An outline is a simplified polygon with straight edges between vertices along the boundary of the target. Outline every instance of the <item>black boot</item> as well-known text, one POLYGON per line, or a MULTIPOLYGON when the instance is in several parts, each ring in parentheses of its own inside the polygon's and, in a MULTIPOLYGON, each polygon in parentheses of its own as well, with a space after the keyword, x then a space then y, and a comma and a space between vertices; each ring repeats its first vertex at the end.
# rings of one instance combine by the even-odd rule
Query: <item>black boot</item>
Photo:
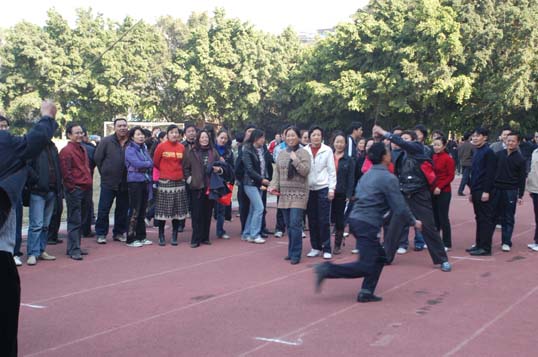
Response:
POLYGON ((158 231, 159 237, 159 244, 160 246, 164 246, 166 245, 164 233, 165 225, 165 221, 159 221, 158 231))
POLYGON ((178 245, 178 239, 179 221, 177 220, 172 220, 173 229, 172 234, 171 241, 171 245, 176 246, 178 245))
POLYGON ((333 250, 333 254, 336 255, 341 254, 341 248, 344 237, 343 236, 343 230, 336 230, 335 237, 335 246, 333 250))

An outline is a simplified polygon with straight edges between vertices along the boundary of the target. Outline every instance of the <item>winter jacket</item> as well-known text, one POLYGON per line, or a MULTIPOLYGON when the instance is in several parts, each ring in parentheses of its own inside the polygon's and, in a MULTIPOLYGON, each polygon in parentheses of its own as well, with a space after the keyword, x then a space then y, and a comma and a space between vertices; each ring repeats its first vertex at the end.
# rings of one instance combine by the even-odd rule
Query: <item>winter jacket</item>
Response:
POLYGON ((214 162, 219 161, 220 157, 215 149, 211 148, 208 153, 208 160, 207 164, 204 164, 202 154, 202 150, 194 147, 186 152, 184 157, 183 166, 184 175, 187 179, 187 182, 191 190, 198 190, 207 188, 209 185, 209 177, 206 173, 207 166, 212 166, 214 162))
POLYGON ((328 188, 330 192, 334 192, 336 185, 336 173, 332 149, 328 146, 322 143, 317 153, 315 159, 312 152, 311 145, 309 145, 304 149, 309 153, 311 160, 311 167, 308 179, 309 179, 309 189, 312 191, 316 191, 321 189, 328 188))
POLYGON ((127 171, 125 165, 125 149, 127 144, 122 147, 116 135, 112 133, 112 135, 105 137, 98 145, 94 155, 94 160, 101 175, 101 185, 112 190, 126 189, 126 175, 127 171))
POLYGON ((355 187, 355 160, 345 154, 340 158, 338 162, 337 177, 336 184, 335 193, 345 194, 346 198, 350 199, 353 195, 355 187))
POLYGON ((125 151, 125 166, 127 170, 127 182, 147 182, 151 181, 151 170, 153 163, 145 144, 139 145, 130 140, 125 151))
POLYGON ((243 185, 260 187, 262 184, 262 180, 268 178, 261 175, 261 163, 258 155, 257 150, 253 145, 249 144, 244 144, 242 151, 242 160, 244 169, 244 173, 242 181, 243 185))
POLYGON ((54 143, 51 140, 48 145, 41 152, 38 157, 33 160, 29 163, 29 186, 31 194, 44 195, 52 191, 60 194, 62 187, 62 177, 60 168, 58 151, 54 143), (53 169, 56 180, 53 188, 51 187, 50 180, 50 169, 49 154, 50 156, 50 160, 53 164, 52 171, 53 169))
POLYGON ((536 149, 532 154, 531 166, 530 171, 528 175, 526 185, 526 189, 528 192, 538 194, 538 149, 536 149))
POLYGON ((435 183, 434 188, 439 188, 443 192, 451 192, 451 183, 454 179, 455 175, 455 164, 454 160, 448 153, 444 151, 438 154, 434 154, 433 159, 434 165, 434 170, 437 178, 435 183))

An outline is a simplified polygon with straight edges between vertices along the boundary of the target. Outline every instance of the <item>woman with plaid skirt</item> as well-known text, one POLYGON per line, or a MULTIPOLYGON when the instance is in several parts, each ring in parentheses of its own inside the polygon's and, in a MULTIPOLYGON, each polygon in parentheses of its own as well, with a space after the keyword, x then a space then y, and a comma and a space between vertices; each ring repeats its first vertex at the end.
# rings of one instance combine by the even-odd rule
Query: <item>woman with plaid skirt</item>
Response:
POLYGON ((159 220, 159 245, 163 246, 166 244, 164 235, 165 221, 172 220, 172 230, 171 245, 178 245, 178 233, 180 220, 185 219, 188 211, 188 201, 183 171, 183 161, 185 152, 185 148, 179 141, 181 133, 177 125, 172 124, 167 129, 167 136, 168 140, 160 144, 156 149, 154 155, 154 165, 160 172, 156 201, 155 212, 155 220, 159 220))

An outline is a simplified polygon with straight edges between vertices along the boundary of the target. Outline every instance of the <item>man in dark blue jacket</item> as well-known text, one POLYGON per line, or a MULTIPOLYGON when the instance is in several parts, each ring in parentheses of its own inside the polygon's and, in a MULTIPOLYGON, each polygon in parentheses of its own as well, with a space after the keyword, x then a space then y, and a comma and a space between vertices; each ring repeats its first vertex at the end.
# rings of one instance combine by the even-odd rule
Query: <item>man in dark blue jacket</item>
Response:
POLYGON ((349 224, 352 234, 357 238, 360 252, 359 260, 356 262, 338 265, 327 262, 316 266, 314 270, 316 275, 316 288, 318 292, 324 279, 353 278, 365 277, 357 298, 357 302, 369 302, 380 301, 381 297, 375 295, 375 289, 386 261, 385 252, 379 241, 378 234, 382 226, 386 214, 392 210, 393 219, 400 220, 406 224, 413 225, 418 229, 422 229, 422 223, 415 219, 404 199, 400 192, 397 178, 387 170, 391 160, 391 154, 382 143, 376 143, 369 149, 368 156, 374 166, 362 177, 357 186, 355 196, 357 200, 349 218, 349 224))
POLYGON ((20 303, 20 282, 17 270, 12 256, 15 243, 15 232, 16 228, 15 215, 15 205, 20 201, 23 189, 28 173, 26 161, 36 158, 50 140, 57 127, 57 123, 54 119, 56 112, 56 106, 50 102, 44 102, 41 107, 42 119, 24 136, 20 137, 11 135, 8 131, 0 131, 0 153, 2 153, 2 160, 0 160, 0 285, 2 289, 0 296, 0 356, 17 356, 17 341, 18 319, 20 303))

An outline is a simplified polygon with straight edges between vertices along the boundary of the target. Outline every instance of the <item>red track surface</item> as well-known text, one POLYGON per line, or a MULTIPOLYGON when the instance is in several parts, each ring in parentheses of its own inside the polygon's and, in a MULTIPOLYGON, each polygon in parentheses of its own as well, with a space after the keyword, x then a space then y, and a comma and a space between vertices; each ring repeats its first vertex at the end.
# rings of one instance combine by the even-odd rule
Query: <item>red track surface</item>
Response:
MULTIPOLYGON (((395 263, 384 270, 377 291, 384 299, 382 303, 359 304, 355 302, 356 294, 362 280, 327 280, 321 295, 314 295, 312 265, 322 260, 303 258, 301 265, 292 266, 282 259, 287 254, 287 240, 270 238, 264 246, 239 241, 239 219, 225 223, 232 240, 213 240, 213 245, 193 249, 189 248, 190 227, 181 235, 182 241, 178 247, 156 245, 135 249, 116 242, 98 246, 93 239, 83 239, 83 245, 90 253, 83 262, 72 261, 65 256, 65 244, 49 247, 49 252, 59 257, 56 262, 40 262, 36 267, 24 266, 19 269, 22 285, 22 303, 21 312, 19 339, 20 354, 27 356, 392 356, 516 356, 536 356, 534 343, 538 310, 534 307, 538 292, 538 281, 534 275, 538 255, 527 248, 534 234, 532 204, 527 196, 523 206, 518 207, 512 253, 500 252, 500 231, 495 232, 494 256, 472 259, 464 251, 474 240, 475 228, 471 204, 455 195, 451 209, 454 248, 449 254, 454 265, 452 273, 444 273, 433 267, 428 252, 412 252, 396 258, 395 263)), ((356 258, 349 253, 355 240, 349 236, 344 252, 336 261, 349 261, 356 258)), ((269 208, 269 226, 273 227, 275 211, 269 208)), ((311 247, 306 238, 303 249, 304 253, 311 247)), ((150 237, 155 239, 156 232, 150 228, 150 237)))

